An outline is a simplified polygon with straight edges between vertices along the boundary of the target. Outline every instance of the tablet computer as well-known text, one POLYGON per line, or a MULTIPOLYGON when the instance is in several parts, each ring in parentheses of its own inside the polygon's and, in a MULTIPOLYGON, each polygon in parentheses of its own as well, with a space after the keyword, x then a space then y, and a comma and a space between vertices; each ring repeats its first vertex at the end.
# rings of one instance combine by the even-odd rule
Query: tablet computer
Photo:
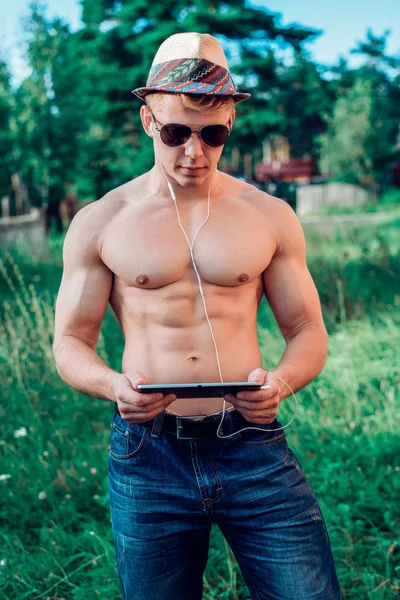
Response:
POLYGON ((140 393, 152 393, 175 394, 177 398, 182 398, 223 397, 227 394, 234 395, 240 391, 256 391, 262 388, 265 389, 270 386, 264 386, 260 383, 254 382, 212 382, 190 383, 148 384, 140 384, 136 387, 140 393))

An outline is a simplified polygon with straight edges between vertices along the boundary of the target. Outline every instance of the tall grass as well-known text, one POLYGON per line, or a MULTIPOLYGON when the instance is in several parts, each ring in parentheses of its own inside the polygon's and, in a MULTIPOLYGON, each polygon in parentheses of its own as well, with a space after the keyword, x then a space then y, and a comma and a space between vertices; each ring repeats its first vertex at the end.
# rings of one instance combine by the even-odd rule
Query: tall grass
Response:
POLYGON ((363 205, 347 206, 343 206, 340 201, 340 200, 334 204, 322 206, 317 210, 312 215, 317 215, 324 216, 353 214, 354 215, 368 213, 386 212, 399 214, 400 210, 400 190, 397 188, 390 188, 380 196, 378 202, 371 201, 363 205))
MULTIPOLYGON (((400 382, 398 360, 400 333, 396 309, 399 245, 395 222, 373 230, 371 226, 307 232, 310 267, 324 302, 324 313, 330 327, 330 350, 327 364, 321 375, 298 395, 299 406, 295 420, 286 431, 289 444, 296 453, 319 500, 329 532, 344 598, 386 600, 398 597, 400 585, 399 534, 400 443, 399 422, 400 382), (353 272, 363 272, 365 260, 388 272, 384 290, 373 286, 372 278, 360 279, 357 288, 348 274, 349 263, 356 265, 353 272)), ((0 598, 7 600, 37 599, 114 600, 120 598, 108 503, 106 461, 112 406, 107 402, 79 394, 64 384, 58 377, 51 351, 55 299, 60 277, 60 239, 53 240, 54 257, 41 266, 12 253, 0 258, 0 288, 2 292, 0 331, 0 360, 2 393, 0 431, 0 598)), ((217 528, 213 528, 209 559, 204 578, 204 600, 243 600, 250 597, 231 551, 217 528)), ((265 369, 277 362, 285 345, 265 300, 259 310, 258 331, 265 369)), ((98 352, 109 365, 117 369, 124 342, 116 320, 108 310, 100 335, 98 352)), ((283 424, 288 422, 294 409, 293 400, 289 398, 281 405, 279 417, 283 424)))

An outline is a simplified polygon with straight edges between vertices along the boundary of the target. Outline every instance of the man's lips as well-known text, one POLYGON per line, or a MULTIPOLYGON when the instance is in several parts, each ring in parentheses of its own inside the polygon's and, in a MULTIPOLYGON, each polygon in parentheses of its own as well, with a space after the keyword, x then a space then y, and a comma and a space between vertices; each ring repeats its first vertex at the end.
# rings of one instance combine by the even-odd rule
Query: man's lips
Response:
POLYGON ((190 167, 180 166, 181 168, 192 171, 196 171, 201 170, 206 167, 190 167))

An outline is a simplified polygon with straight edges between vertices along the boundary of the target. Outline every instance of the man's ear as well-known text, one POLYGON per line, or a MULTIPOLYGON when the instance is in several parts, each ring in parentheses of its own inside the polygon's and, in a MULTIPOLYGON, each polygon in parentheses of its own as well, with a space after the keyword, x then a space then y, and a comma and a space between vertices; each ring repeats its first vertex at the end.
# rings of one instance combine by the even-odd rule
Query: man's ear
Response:
POLYGON ((153 137, 153 129, 152 131, 153 122, 148 108, 146 105, 142 105, 140 109, 140 115, 143 127, 145 131, 148 136, 153 137))

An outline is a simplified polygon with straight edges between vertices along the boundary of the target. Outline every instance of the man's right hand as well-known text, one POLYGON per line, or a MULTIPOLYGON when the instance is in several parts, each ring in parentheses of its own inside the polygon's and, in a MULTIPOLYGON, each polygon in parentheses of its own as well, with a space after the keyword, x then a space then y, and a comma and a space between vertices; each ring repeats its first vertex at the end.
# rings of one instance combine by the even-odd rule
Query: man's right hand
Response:
POLYGON ((145 376, 139 371, 132 371, 120 375, 116 381, 115 388, 116 401, 121 417, 131 423, 139 423, 153 419, 158 414, 167 408, 170 404, 176 400, 176 396, 173 394, 165 395, 161 393, 142 393, 137 390, 138 385, 147 383, 145 376))

